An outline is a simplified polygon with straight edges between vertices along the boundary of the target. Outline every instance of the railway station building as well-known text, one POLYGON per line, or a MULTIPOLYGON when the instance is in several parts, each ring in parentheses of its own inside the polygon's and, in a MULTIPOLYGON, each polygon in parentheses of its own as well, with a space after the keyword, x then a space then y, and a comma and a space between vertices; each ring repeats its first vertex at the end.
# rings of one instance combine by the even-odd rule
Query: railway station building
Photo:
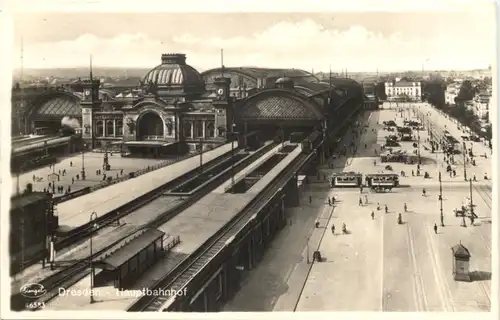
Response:
POLYGON ((90 149, 102 148, 119 151, 125 154, 156 157, 164 155, 211 148, 238 137, 242 142, 246 142, 243 136, 257 130, 263 139, 275 135, 286 139, 294 132, 309 132, 315 129, 324 133, 326 137, 334 136, 339 124, 365 102, 361 84, 349 79, 332 79, 329 83, 321 82, 309 72, 298 69, 235 68, 216 68, 200 73, 188 64, 184 54, 163 54, 158 65, 145 74, 143 80, 138 86, 118 93, 102 86, 99 80, 80 81, 78 87, 82 92, 71 90, 47 90, 29 99, 24 117, 25 132, 35 132, 41 128, 54 132, 61 127, 62 118, 69 117, 79 127, 74 129, 84 140, 80 144, 90 149))

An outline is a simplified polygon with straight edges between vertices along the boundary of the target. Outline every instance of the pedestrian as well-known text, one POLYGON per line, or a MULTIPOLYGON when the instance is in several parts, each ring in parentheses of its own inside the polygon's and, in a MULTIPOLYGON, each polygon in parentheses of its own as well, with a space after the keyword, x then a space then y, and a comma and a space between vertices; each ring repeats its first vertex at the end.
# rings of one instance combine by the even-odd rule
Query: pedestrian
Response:
POLYGON ((365 197, 365 204, 368 204, 368 199, 367 195, 363 196, 365 197))
POLYGON ((35 174, 34 176, 33 174, 33 182, 35 182, 36 178, 35 174))
POLYGON ((404 212, 407 212, 407 205, 408 204, 404 203, 404 212))
POLYGON ((424 187, 422 191, 422 196, 426 197, 426 190, 424 187))
POLYGON ((372 220, 374 220, 374 215, 375 215, 373 210, 372 209, 371 216, 372 220))
POLYGON ((309 195, 309 204, 312 204, 312 197, 313 196, 309 195))
POLYGON ((474 174, 473 177, 473 181, 476 182, 477 181, 476 178, 476 174, 474 174))
POLYGON ((412 172, 412 176, 415 176, 415 173, 413 169, 412 172))
POLYGON ((438 228, 436 223, 435 223, 433 228, 436 235, 438 232, 438 228))
POLYGON ((381 203, 377 202, 377 208, 376 208, 378 212, 380 209, 380 204, 381 203))
POLYGON ((332 204, 334 204, 336 200, 335 196, 332 196, 331 200, 332 204))
POLYGON ((332 205, 331 200, 332 199, 328 198, 328 205, 331 206, 332 205))
POLYGON ((388 207, 389 206, 385 205, 385 213, 388 213, 388 207))
POLYGON ((334 235, 335 233, 335 226, 336 225, 332 224, 331 229, 332 234, 334 235))
POLYGON ((359 206, 363 206, 362 198, 360 196, 359 201, 359 206))
POLYGON ((70 167, 74 166, 73 165, 72 161, 70 161, 70 167))

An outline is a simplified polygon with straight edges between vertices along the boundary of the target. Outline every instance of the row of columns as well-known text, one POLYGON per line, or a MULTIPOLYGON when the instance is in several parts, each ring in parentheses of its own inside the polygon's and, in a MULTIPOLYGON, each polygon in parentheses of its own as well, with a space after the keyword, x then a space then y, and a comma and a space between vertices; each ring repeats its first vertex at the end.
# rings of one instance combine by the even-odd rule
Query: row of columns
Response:
POLYGON ((190 121, 186 121, 191 125, 190 136, 190 137, 194 139, 199 138, 214 138, 216 135, 215 123, 213 121, 201 120, 194 120, 190 121), (211 122, 214 126, 213 132, 213 136, 207 137, 206 134, 206 129, 208 124, 210 124, 211 122), (202 135, 201 137, 195 136, 195 127, 199 127, 197 126, 201 124, 202 128, 202 135))
POLYGON ((122 121, 120 120, 98 120, 96 123, 95 127, 95 131, 94 133, 95 137, 100 137, 98 136, 105 137, 119 137, 123 135, 123 121, 121 124, 121 135, 117 135, 117 121, 122 121), (109 122, 112 122, 113 126, 113 134, 108 136, 107 131, 107 127, 109 122), (98 132, 98 124, 101 123, 102 125, 102 133, 98 132))

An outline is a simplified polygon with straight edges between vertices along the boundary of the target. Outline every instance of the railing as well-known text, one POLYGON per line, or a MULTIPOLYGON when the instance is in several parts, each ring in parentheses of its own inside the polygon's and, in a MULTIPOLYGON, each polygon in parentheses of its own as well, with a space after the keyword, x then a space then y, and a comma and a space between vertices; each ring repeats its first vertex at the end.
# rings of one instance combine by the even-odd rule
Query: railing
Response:
MULTIPOLYGON (((167 243, 166 247, 164 247, 164 251, 168 252, 178 244, 180 243, 180 237, 178 236, 174 236, 172 240, 167 243)), ((164 239, 165 240, 170 239, 168 238, 172 238, 171 237, 167 235, 164 239)))
POLYGON ((164 136, 158 135, 147 135, 142 137, 143 140, 163 140, 165 139, 164 136))

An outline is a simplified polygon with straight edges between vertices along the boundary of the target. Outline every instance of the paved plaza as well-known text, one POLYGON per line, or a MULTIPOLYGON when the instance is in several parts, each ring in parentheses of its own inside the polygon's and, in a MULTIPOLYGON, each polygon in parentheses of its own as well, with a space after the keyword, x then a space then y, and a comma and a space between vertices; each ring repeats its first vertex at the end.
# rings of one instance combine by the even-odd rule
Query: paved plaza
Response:
MULTIPOLYGON (((77 191, 86 187, 97 185, 103 181, 103 174, 97 175, 96 171, 100 169, 102 172, 104 153, 92 152, 87 152, 82 159, 82 154, 64 158, 59 158, 57 163, 52 167, 47 166, 24 173, 19 176, 19 187, 20 191, 25 190, 27 183, 32 183, 35 191, 43 191, 44 188, 49 190, 49 185, 48 176, 54 172, 60 175, 60 181, 55 182, 56 186, 63 186, 65 192, 69 186, 71 192, 77 191), (81 180, 82 164, 83 160, 86 173, 86 180, 81 180), (62 170, 66 170, 66 174, 62 175, 62 170), (38 180, 33 181, 33 176, 37 177, 38 180), (79 180, 76 175, 80 175, 79 180)), ((109 163, 111 167, 110 171, 103 172, 109 177, 117 178, 147 167, 166 161, 165 159, 160 160, 150 159, 128 158, 122 158, 119 153, 108 154, 109 163)), ((17 177, 12 175, 12 194, 16 194, 17 177)))
MULTIPOLYGON (((371 193, 365 190, 361 196, 358 189, 330 189, 327 181, 319 181, 305 186, 301 196, 301 207, 287 210, 292 223, 279 234, 258 266, 250 272, 240 292, 225 306, 226 311, 489 311, 491 307, 491 219, 491 181, 474 182, 472 194, 478 218, 471 227, 469 219, 465 219, 466 227, 462 226, 463 218, 454 216, 453 209, 460 207, 469 193, 469 185, 463 178, 446 176, 441 154, 433 154, 421 147, 421 155, 424 160, 420 170, 429 172, 431 179, 411 175, 411 170, 416 170, 416 165, 391 163, 395 173, 405 171, 406 177, 400 179, 403 186, 387 193, 371 193), (467 247, 472 256, 470 267, 473 282, 458 282, 453 279, 451 247, 460 243, 467 247), (443 173, 443 214, 445 227, 441 227, 440 214, 438 171, 443 173), (324 262, 308 263, 314 250, 320 250, 324 262), (327 198, 335 195, 338 201, 333 208, 328 204, 327 198), (396 218, 401 212, 404 223, 399 225, 396 218), (342 234, 341 227, 345 223, 349 234, 342 234), (314 221, 320 221, 320 228, 313 228, 314 221), (359 197, 369 202, 359 206, 359 197), (408 204, 408 212, 404 212, 404 203, 408 204), (334 235, 330 230, 333 224, 336 228, 334 235), (313 202, 309 205, 308 196, 312 196, 313 202), (426 196, 421 195, 424 187, 427 191, 426 196), (434 224, 438 226, 437 235, 434 231, 434 224), (388 205, 388 214, 383 210, 388 205)), ((375 147, 378 151, 388 132, 382 130, 382 121, 396 118, 398 122, 402 122, 394 110, 383 110, 362 115, 369 126, 360 139, 357 155, 332 159, 333 169, 327 164, 321 167, 322 176, 332 172, 355 171, 366 173, 386 172, 384 163, 373 164, 375 147)), ((413 151, 413 142, 403 142, 401 147, 413 151)), ((421 141, 425 141, 427 133, 420 131, 421 141)), ((491 165, 484 159, 482 166, 491 165)), ((349 142, 351 137, 344 137, 344 141, 349 142)))

